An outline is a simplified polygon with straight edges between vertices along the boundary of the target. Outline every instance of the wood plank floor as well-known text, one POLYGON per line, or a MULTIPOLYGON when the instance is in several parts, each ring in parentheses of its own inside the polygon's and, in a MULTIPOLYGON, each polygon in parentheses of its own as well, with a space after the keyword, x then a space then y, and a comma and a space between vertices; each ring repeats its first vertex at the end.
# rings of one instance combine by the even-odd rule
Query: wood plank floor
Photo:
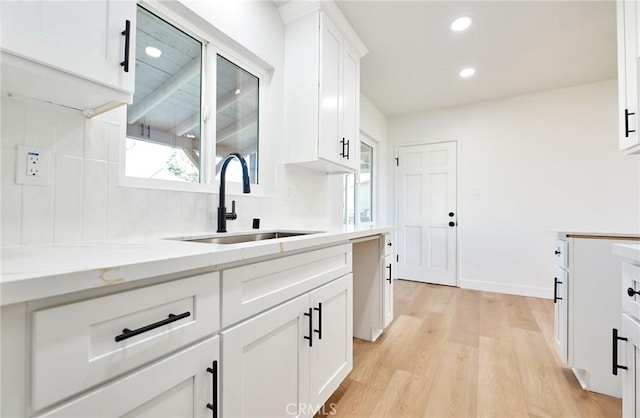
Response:
POLYGON ((354 369, 316 416, 351 417, 621 417, 621 399, 583 391, 570 369, 562 366, 556 356, 553 341, 553 302, 548 300, 477 291, 398 280, 395 284, 395 320, 375 343, 354 339, 354 369))

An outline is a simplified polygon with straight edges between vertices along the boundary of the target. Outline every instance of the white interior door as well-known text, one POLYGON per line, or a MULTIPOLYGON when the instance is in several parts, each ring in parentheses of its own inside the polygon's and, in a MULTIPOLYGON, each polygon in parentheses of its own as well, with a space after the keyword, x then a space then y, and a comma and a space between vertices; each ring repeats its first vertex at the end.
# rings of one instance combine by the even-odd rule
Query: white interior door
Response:
POLYGON ((442 143, 406 146, 399 147, 398 182, 398 221, 399 231, 398 278, 453 286, 457 285, 456 260, 457 245, 456 238, 457 215, 456 200, 456 142, 446 142, 442 143))

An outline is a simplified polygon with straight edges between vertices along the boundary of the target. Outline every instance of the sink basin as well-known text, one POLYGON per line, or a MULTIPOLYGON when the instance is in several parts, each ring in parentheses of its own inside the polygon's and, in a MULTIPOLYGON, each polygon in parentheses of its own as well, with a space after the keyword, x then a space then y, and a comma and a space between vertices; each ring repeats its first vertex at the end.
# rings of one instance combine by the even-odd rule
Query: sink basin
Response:
POLYGON ((220 244, 235 244, 249 242, 260 241, 281 238, 305 235, 316 233, 317 232, 287 231, 277 231, 273 232, 259 232, 243 234, 219 236, 201 237, 197 237, 182 239, 183 241, 207 243, 220 244))

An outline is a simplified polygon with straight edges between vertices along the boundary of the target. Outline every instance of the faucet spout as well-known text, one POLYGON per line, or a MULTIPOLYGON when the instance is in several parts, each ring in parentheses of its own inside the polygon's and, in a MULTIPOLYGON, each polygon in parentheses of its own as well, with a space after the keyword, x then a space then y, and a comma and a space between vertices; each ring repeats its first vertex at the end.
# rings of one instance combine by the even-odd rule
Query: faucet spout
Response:
POLYGON ((235 201, 232 202, 232 212, 229 213, 226 211, 225 200, 226 170, 228 165, 233 158, 239 159, 242 169, 242 173, 243 193, 250 193, 250 180, 247 166, 245 158, 240 153, 231 153, 226 156, 222 163, 220 174, 219 204, 218 211, 218 225, 217 232, 227 232, 226 227, 226 220, 233 220, 237 218, 237 214, 235 212, 235 201))

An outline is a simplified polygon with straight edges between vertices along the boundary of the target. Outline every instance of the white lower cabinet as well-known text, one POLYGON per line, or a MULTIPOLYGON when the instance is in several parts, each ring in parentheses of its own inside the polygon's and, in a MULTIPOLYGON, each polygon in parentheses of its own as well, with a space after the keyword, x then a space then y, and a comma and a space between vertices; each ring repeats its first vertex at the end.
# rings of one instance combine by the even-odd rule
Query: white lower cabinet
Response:
POLYGON ((217 369, 219 362, 219 337, 216 336, 188 348, 106 385, 69 403, 45 413, 42 417, 148 417, 216 417, 218 377, 217 369))
POLYGON ((222 332, 222 356, 224 360, 222 371, 222 417, 276 417, 291 416, 295 417, 312 416, 328 398, 352 369, 352 275, 350 274, 258 315, 222 332))

